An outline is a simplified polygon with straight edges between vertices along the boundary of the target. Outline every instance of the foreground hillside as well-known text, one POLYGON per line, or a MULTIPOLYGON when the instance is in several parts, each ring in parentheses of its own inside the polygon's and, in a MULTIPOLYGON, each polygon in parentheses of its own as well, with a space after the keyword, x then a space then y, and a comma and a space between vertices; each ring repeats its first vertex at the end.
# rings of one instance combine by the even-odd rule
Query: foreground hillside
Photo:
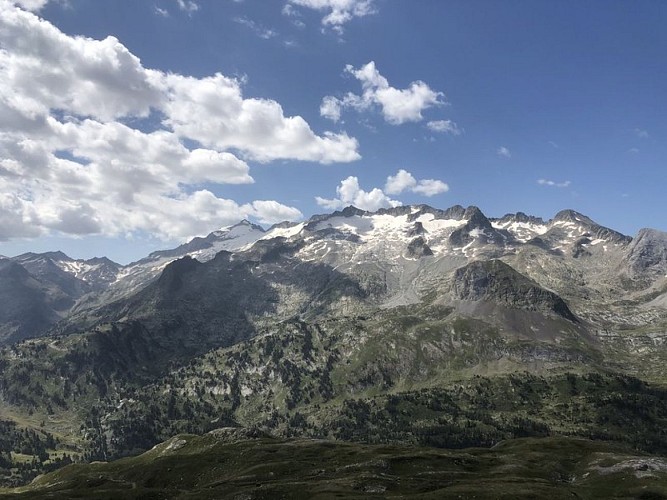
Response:
POLYGON ((585 440, 561 438, 519 439, 500 443, 491 449, 472 448, 456 451, 406 446, 375 446, 304 439, 284 440, 259 436, 252 440, 228 428, 203 436, 179 435, 139 456, 108 463, 69 466, 37 479, 29 486, 5 493, 4 497, 37 499, 106 498, 138 498, 145 499, 198 498, 314 499, 319 498, 460 498, 495 499, 548 498, 552 499, 589 498, 593 499, 632 498, 654 499, 667 498, 667 459, 634 452, 612 445, 585 440))

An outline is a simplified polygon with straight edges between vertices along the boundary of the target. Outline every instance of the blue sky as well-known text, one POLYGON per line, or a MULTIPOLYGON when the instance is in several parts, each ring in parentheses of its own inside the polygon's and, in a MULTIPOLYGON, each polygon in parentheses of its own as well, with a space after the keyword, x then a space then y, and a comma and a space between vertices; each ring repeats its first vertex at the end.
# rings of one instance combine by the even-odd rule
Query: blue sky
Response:
POLYGON ((664 186, 667 180, 667 62, 667 2, 627 1, 260 0, 51 0, 0 1, 0 255, 61 249, 75 258, 104 255, 123 263, 247 217, 266 225, 285 219, 296 220, 354 203, 368 209, 398 204, 425 203, 438 207, 477 205, 491 218, 520 210, 547 219, 563 208, 572 208, 630 236, 643 226, 666 230, 664 186))

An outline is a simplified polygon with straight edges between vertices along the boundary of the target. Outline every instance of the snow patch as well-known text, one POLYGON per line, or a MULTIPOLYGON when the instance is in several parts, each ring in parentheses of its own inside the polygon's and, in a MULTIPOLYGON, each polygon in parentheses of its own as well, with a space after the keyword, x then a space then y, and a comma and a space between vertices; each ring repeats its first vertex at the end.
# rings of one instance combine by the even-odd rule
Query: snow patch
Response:
POLYGON ((92 265, 80 260, 75 260, 67 261, 63 260, 53 261, 60 269, 82 280, 87 281, 87 274, 99 268, 100 264, 92 265))
POLYGON ((369 231, 372 227, 371 221, 367 218, 356 216, 352 217, 333 217, 320 222, 315 226, 314 231, 319 231, 329 229, 336 229, 345 232, 359 235, 360 234, 369 231))
POLYGON ((510 221, 503 223, 495 221, 491 225, 496 229, 506 230, 512 234, 516 240, 524 243, 535 237, 543 234, 547 232, 549 226, 542 224, 535 224, 527 222, 510 221))
POLYGON ((451 229, 450 234, 455 229, 464 226, 467 222, 466 220, 444 219, 436 219, 434 214, 428 213, 420 216, 417 219, 429 233, 436 233, 451 229))
POLYGON ((271 230, 259 239, 264 240, 271 239, 277 237, 282 237, 288 239, 299 234, 302 230, 305 224, 301 223, 294 226, 285 228, 278 227, 271 230))

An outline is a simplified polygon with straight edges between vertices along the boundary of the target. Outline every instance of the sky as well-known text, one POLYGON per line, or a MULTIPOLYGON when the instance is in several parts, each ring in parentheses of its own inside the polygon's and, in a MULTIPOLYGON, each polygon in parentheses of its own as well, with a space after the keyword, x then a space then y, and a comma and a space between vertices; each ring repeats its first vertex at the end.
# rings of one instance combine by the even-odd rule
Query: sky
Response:
POLYGON ((284 220, 296 221, 352 205, 368 210, 422 202, 438 208, 477 205, 490 218, 520 211, 547 219, 569 207, 630 236, 645 226, 667 231, 667 136, 667 2, 652 0, 503 0, 0 0, 0 254, 10 256, 29 251, 61 250, 77 259, 104 255, 123 264, 247 218, 266 227, 284 220))

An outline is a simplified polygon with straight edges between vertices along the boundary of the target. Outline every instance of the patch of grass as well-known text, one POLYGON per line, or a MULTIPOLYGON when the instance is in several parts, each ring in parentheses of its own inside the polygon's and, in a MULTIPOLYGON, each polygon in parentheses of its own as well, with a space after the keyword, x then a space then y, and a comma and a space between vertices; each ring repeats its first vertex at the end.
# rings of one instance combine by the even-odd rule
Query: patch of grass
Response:
POLYGON ((229 442, 220 437, 209 434, 200 437, 188 435, 177 436, 142 455, 109 463, 74 464, 40 478, 27 487, 1 492, 4 498, 275 498, 372 498, 409 496, 416 498, 664 498, 667 493, 667 459, 634 453, 615 445, 571 438, 519 439, 503 442, 491 449, 475 448, 457 451, 405 446, 374 446, 314 440, 282 440, 267 438, 229 442), (623 469, 623 464, 632 462, 632 467, 623 469))

